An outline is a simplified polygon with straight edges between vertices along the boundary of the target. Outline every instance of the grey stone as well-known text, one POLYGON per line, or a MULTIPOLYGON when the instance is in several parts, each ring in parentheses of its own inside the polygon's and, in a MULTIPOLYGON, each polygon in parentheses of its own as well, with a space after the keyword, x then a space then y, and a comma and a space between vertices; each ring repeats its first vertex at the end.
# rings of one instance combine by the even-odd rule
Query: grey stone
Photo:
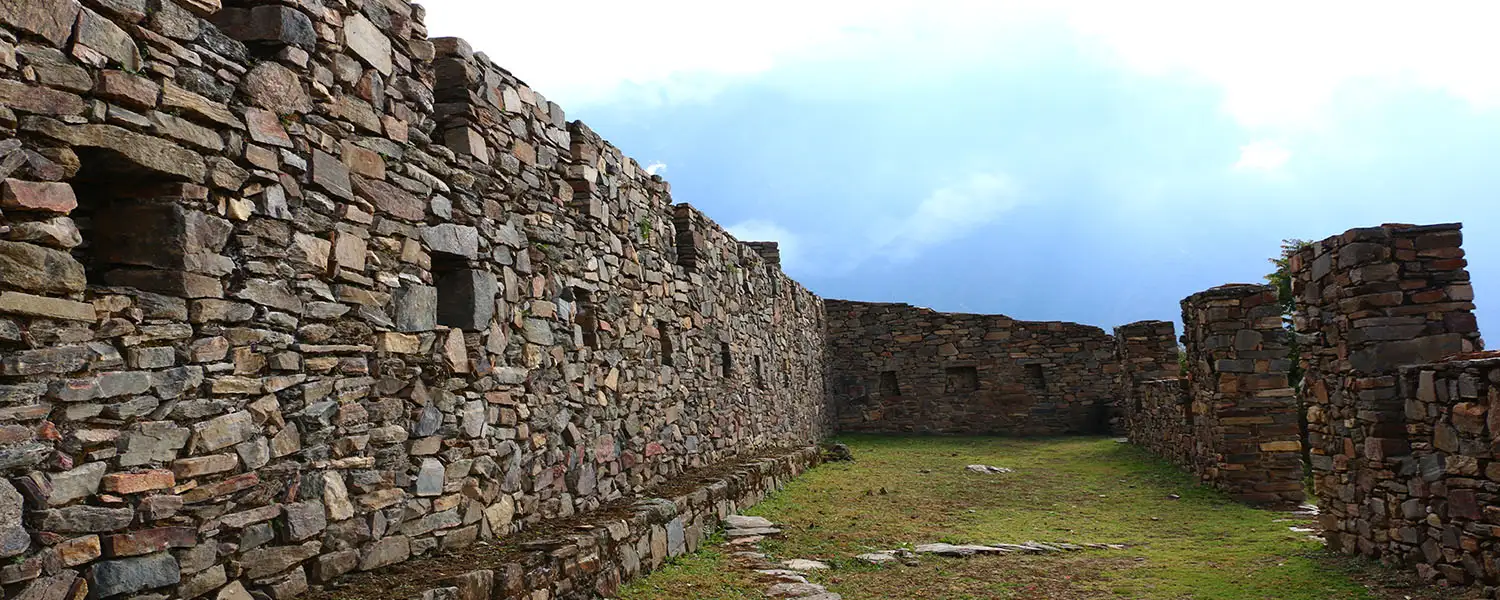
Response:
POLYGON ((375 569, 404 561, 411 556, 411 546, 409 538, 403 535, 397 535, 382 539, 369 546, 359 564, 358 569, 363 571, 375 569))
POLYGON ((307 112, 311 109, 312 103, 297 74, 291 70, 274 61, 265 61, 258 64, 245 76, 240 88, 246 95, 252 104, 282 115, 307 112))
POLYGON ((81 292, 86 284, 83 266, 67 252, 28 243, 0 241, 0 281, 5 281, 9 285, 35 292, 61 294, 81 292))
POLYGON ((397 331, 409 333, 430 331, 436 328, 438 295, 435 287, 407 283, 395 291, 393 298, 395 313, 395 322, 397 331))
POLYGON ((347 46, 357 56, 382 74, 389 76, 393 71, 391 40, 382 30, 361 14, 356 14, 344 20, 344 32, 347 46))
POLYGON ((442 424, 443 420, 443 414, 439 408, 434 404, 427 404, 422 410, 416 423, 412 429, 411 434, 417 437, 424 437, 432 435, 438 431, 442 424))
POLYGON ((34 442, 29 442, 4 447, 0 447, 0 471, 16 470, 33 467, 40 463, 53 452, 52 445, 34 442))
POLYGON ((312 20, 305 13, 290 7, 275 5, 261 5, 248 10, 240 9, 228 9, 220 11, 212 17, 212 21, 225 33, 239 42, 291 45, 311 50, 315 45, 317 39, 312 20))
POLYGON ((437 496, 442 494, 445 480, 445 469, 442 462, 433 458, 423 458, 416 482, 416 496, 437 496))
POLYGON ((23 502, 23 496, 8 482, 0 480, 0 558, 15 556, 24 553, 30 545, 30 536, 22 526, 23 502))
POLYGON ((287 504, 283 508, 283 514, 285 522, 284 532, 288 541, 299 542, 310 538, 320 533, 326 529, 328 521, 325 507, 321 501, 312 500, 304 502, 287 504))
POLYGON ((323 546, 319 541, 310 541, 297 546, 281 546, 253 550, 244 554, 241 564, 244 569, 244 576, 253 579, 260 579, 283 572, 317 555, 323 546))
POLYGON ((0 3, 0 21, 18 29, 45 39, 55 47, 61 48, 68 40, 72 33, 80 11, 80 4, 75 0, 7 0, 0 3))
POLYGON ((118 560, 104 561, 95 564, 90 571, 90 592, 93 597, 103 598, 179 584, 181 575, 178 561, 170 554, 162 552, 149 555, 118 560))
POLYGON ((4 235, 6 239, 12 241, 31 242, 58 249, 67 250, 79 246, 82 242, 82 236, 72 218, 59 216, 49 220, 15 223, 11 225, 11 230, 4 235))
POLYGON ((81 125, 67 125, 55 120, 41 117, 27 117, 21 125, 24 130, 35 132, 76 147, 91 148, 106 151, 111 160, 119 161, 112 167, 129 170, 143 170, 149 173, 196 182, 202 182, 207 172, 205 163, 199 154, 158 138, 134 133, 116 126, 95 124, 81 125))
POLYGON ((135 511, 130 508, 110 508, 80 505, 42 511, 38 512, 37 527, 43 530, 64 533, 91 533, 115 531, 128 527, 134 518, 135 511))
POLYGON ((195 449, 199 452, 211 452, 246 441, 259 432, 259 427, 255 424, 252 414, 247 411, 238 411, 201 423, 197 423, 193 427, 196 438, 195 449))
POLYGON ((64 472, 51 474, 50 481, 52 492, 48 499, 48 504, 52 506, 62 506, 74 501, 87 498, 97 493, 99 489, 101 480, 107 469, 107 465, 103 462, 91 462, 64 472))
POLYGON ((121 435, 119 464, 124 467, 169 462, 177 458, 177 452, 186 445, 192 433, 190 429, 179 427, 169 421, 153 421, 134 424, 121 435))
POLYGON ((421 237, 431 251, 471 259, 478 258, 479 239, 478 230, 473 227, 446 223, 439 225, 421 228, 421 237))
POLYGON ((69 593, 75 586, 78 576, 77 572, 70 570, 65 570, 54 575, 41 577, 34 580, 16 595, 7 597, 17 600, 64 600, 69 598, 69 593))
POLYGON ((304 305, 302 301, 289 287, 285 281, 247 280, 244 289, 236 294, 237 298, 300 315, 304 310, 304 305))

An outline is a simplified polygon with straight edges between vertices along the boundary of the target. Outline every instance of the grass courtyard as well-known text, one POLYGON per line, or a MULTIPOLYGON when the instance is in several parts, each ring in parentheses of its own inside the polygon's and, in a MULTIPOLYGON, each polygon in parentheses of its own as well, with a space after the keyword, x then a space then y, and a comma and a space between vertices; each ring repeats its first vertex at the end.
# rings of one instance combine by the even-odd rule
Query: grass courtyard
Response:
MULTIPOLYGON (((858 436, 840 439, 852 447, 857 462, 824 464, 746 513, 766 517, 784 527, 785 535, 762 542, 762 551, 777 559, 820 559, 833 567, 809 578, 850 600, 882 598, 963 599, 1019 598, 1324 599, 1394 598, 1464 598, 1454 591, 1412 585, 1404 575, 1364 561, 1329 555, 1308 534, 1290 529, 1308 525, 1311 519, 1239 505, 1136 447, 1106 438, 1007 439, 858 436), (872 566, 852 559, 858 554, 936 542, 990 544, 1026 541, 1125 544, 1128 548, 1048 554, 946 558, 924 555, 917 565, 872 566), (1016 469, 1006 474, 967 473, 968 464, 985 464, 1016 469)), ((676 558, 670 565, 630 585, 620 596, 626 600, 763 598, 768 583, 753 572, 735 567, 718 540, 696 554, 676 558)))

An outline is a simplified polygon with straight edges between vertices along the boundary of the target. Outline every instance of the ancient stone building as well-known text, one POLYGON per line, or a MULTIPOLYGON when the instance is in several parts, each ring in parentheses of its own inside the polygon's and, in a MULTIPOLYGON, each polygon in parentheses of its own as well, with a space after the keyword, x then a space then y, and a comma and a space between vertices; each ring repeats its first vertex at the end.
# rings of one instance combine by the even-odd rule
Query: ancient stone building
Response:
POLYGON ((996 433, 1023 435, 1052 435, 1068 433, 1108 433, 1114 404, 1114 376, 1119 370, 1113 339, 1100 328, 1069 323, 1018 321, 1002 315, 950 314, 904 305, 827 300, 829 393, 842 432, 996 433))
POLYGON ((372 569, 597 508, 699 467, 772 449, 806 447, 830 431, 823 386, 823 304, 779 270, 773 246, 747 247, 687 205, 672 205, 668 186, 459 39, 427 40, 421 8, 399 0, 312 1, 120 0, 9 0, 0 5, 0 467, 0 582, 9 594, 41 599, 157 593, 181 597, 245 598, 247 589, 282 599, 351 571, 372 569))
MULTIPOLYGON (((1258 285, 1217 288, 1183 301, 1187 378, 1180 379, 1171 323, 1146 321, 1115 330, 820 298, 783 274, 776 243, 738 241, 689 204, 674 204, 668 185, 460 39, 427 39, 421 7, 400 0, 88 0, 0 1, 0 546, 3 595, 36 600, 131 597, 285 600, 337 579, 498 539, 520 542, 505 560, 445 581, 425 597, 588 598, 697 547, 726 515, 754 503, 818 460, 811 446, 835 431, 1038 435, 1119 431, 1248 502, 1299 500, 1298 440, 1285 337, 1270 291, 1258 285)), ((1313 246, 1296 258, 1313 468, 1333 545, 1421 562, 1430 578, 1495 581, 1496 542, 1481 524, 1496 490, 1488 453, 1499 372, 1490 358, 1450 356, 1480 348, 1457 226, 1359 229, 1313 246)))

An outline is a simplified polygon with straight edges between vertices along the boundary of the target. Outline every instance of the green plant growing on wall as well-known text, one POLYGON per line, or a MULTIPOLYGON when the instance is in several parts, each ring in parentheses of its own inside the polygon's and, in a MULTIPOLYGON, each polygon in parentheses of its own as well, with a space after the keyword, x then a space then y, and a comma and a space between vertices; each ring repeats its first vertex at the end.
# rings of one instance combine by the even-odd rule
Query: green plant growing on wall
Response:
POLYGON ((1266 281, 1277 290, 1278 302, 1283 318, 1283 325, 1288 331, 1288 358, 1291 362, 1289 373, 1289 381, 1293 388, 1299 387, 1303 374, 1300 362, 1300 350, 1295 336, 1292 331, 1292 316, 1295 310, 1295 300, 1292 290, 1292 274, 1289 266, 1291 257, 1310 245, 1309 241, 1297 239, 1284 239, 1281 244, 1279 255, 1268 260, 1275 266, 1275 270, 1265 276, 1266 281))
POLYGON ((643 241, 650 241, 653 229, 652 224, 647 217, 642 217, 637 224, 643 241))

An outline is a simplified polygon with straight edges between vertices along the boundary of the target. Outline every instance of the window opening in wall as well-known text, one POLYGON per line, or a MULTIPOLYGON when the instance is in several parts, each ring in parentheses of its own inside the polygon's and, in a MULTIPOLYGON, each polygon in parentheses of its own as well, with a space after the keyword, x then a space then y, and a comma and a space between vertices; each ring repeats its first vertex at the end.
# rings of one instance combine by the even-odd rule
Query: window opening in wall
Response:
POLYGON ((880 373, 879 389, 881 397, 891 397, 900 396, 899 382, 895 371, 886 371, 880 373))
POLYGON ((961 366, 946 368, 946 391, 950 393, 974 391, 978 389, 978 383, 977 368, 973 366, 961 366))
POLYGON ((660 343, 660 364, 664 366, 674 366, 673 358, 674 348, 672 334, 666 321, 657 321, 656 326, 660 343))
POLYGON ((600 349, 598 309, 591 291, 580 288, 573 288, 573 298, 575 305, 575 323, 580 330, 583 345, 595 350, 600 349))
POLYGON ((767 388, 762 357, 758 355, 754 357, 755 378, 757 387, 763 389, 767 388))
POLYGON ((733 366, 730 345, 726 342, 721 342, 721 349, 720 353, 721 363, 721 376, 726 378, 731 376, 733 366))
POLYGON ((473 323, 461 323, 460 311, 450 309, 457 303, 451 301, 462 292, 461 273, 467 266, 464 256, 437 251, 433 251, 431 257, 431 270, 438 300, 436 319, 436 324, 448 327, 462 328, 473 323))
POLYGON ((1024 368, 1027 379, 1027 384, 1034 388, 1046 390, 1046 380, 1044 368, 1041 364, 1025 364, 1024 368))

